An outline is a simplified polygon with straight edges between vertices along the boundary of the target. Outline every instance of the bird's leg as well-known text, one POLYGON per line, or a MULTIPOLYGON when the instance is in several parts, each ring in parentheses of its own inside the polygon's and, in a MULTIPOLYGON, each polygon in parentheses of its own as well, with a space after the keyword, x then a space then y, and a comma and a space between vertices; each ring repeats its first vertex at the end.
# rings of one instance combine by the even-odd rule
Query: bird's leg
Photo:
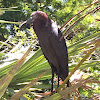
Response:
POLYGON ((60 79, 59 81, 59 75, 58 77, 58 84, 57 88, 59 87, 59 83, 60 79))
POLYGON ((69 79, 67 82, 67 87, 69 87, 69 79))
POLYGON ((52 75, 51 84, 52 82, 51 89, 51 96, 53 93, 53 85, 54 73, 53 68, 52 70, 52 75))

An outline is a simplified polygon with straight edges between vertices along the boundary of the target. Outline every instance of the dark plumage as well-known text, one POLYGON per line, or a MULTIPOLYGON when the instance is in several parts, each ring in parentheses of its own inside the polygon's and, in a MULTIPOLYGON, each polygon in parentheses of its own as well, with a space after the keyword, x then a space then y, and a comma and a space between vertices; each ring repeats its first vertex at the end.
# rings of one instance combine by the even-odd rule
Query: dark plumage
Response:
MULTIPOLYGON (((62 35, 61 31, 58 28, 55 22, 49 18, 46 14, 47 13, 45 13, 41 11, 38 11, 34 12, 28 20, 21 24, 23 25, 19 26, 21 27, 25 24, 32 24, 33 26, 33 28, 38 37, 41 48, 45 57, 48 61, 51 67, 52 71, 52 87, 51 91, 53 91, 53 81, 54 73, 63 80, 67 77, 69 72, 68 67, 68 55, 67 48, 64 38, 60 41, 60 39, 62 35)), ((67 86, 69 86, 69 84, 67 81, 67 86)))

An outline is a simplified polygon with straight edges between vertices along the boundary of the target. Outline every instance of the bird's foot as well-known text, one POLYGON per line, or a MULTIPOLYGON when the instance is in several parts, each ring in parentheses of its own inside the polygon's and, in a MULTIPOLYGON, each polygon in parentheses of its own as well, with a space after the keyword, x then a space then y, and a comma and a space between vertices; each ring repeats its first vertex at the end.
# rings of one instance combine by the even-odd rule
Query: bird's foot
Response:
POLYGON ((50 96, 54 94, 55 92, 56 91, 52 91, 50 95, 50 96))

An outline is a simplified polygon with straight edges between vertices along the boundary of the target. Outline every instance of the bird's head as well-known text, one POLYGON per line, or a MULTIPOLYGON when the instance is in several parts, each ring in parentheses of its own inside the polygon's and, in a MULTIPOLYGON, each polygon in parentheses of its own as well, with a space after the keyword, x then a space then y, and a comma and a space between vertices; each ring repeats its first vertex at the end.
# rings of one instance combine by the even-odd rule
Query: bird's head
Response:
POLYGON ((37 20, 41 19, 46 21, 48 18, 47 14, 44 12, 40 11, 36 11, 32 13, 29 19, 24 22, 19 26, 20 28, 24 26, 26 24, 30 24, 34 22, 36 20, 37 20))

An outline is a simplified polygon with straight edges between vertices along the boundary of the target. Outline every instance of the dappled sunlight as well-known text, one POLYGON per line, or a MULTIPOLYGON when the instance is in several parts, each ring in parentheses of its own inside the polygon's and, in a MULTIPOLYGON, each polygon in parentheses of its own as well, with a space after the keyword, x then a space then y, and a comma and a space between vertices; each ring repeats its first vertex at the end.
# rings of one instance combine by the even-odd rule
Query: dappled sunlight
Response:
POLYGON ((82 1, 74 0, 39 0, 33 1, 35 0, 29 0, 23 1, 19 0, 15 2, 14 0, 8 0, 5 3, 5 0, 1 0, 0 5, 0 100, 41 100, 39 99, 46 100, 60 100, 64 99, 77 100, 100 100, 100 12, 100 0, 80 0, 82 1), (68 60, 66 57, 67 50, 68 48, 68 60), (69 80, 69 88, 67 83, 65 83, 69 80), (70 74, 66 77, 68 73, 68 69, 70 74), (56 73, 53 76, 53 71, 56 73), (32 14, 31 18, 28 17, 32 14), (30 25, 26 25, 30 23, 30 25), (56 77, 59 76, 60 78, 56 77), (65 38, 65 43, 64 41, 65 38), (68 62, 68 67, 67 65, 68 62))

